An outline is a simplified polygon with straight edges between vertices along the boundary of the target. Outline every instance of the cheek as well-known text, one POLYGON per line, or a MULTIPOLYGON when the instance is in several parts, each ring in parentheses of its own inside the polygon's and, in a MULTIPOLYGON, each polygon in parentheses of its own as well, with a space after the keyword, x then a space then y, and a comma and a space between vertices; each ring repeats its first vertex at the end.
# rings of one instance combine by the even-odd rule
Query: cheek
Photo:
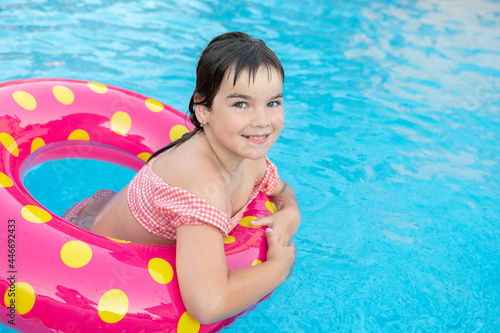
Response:
POLYGON ((277 112, 274 116, 272 120, 273 123, 275 128, 278 129, 282 129, 284 125, 284 113, 282 112, 277 112))

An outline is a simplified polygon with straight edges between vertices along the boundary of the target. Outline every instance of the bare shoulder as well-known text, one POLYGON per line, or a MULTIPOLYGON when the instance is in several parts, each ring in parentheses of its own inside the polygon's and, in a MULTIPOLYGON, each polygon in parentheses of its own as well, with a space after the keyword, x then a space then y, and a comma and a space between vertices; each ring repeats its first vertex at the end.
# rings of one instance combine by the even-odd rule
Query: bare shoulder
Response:
POLYGON ((264 157, 256 160, 246 160, 247 165, 247 169, 251 174, 252 179, 254 179, 254 183, 255 182, 259 179, 265 175, 267 168, 267 163, 264 157))
POLYGON ((169 185, 185 189, 203 199, 212 205, 224 211, 226 206, 225 197, 225 183, 218 167, 206 150, 200 149, 194 140, 189 140, 181 145, 163 154, 154 161, 153 171, 169 185))

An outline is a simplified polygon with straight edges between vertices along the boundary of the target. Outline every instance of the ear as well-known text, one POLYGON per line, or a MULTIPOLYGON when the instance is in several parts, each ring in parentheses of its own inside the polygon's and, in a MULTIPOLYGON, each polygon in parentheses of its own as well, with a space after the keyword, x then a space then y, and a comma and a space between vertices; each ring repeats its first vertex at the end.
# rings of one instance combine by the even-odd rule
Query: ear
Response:
POLYGON ((200 124, 205 124, 208 118, 208 114, 209 110, 206 106, 199 104, 195 104, 197 103, 201 100, 201 96, 198 94, 194 94, 193 96, 195 105, 194 106, 196 117, 200 124))

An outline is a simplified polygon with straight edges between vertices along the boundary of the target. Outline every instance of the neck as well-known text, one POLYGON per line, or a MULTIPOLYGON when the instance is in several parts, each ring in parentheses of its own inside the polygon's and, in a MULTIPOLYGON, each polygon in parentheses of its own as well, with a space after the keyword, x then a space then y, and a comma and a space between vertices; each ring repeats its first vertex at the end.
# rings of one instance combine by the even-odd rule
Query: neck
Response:
POLYGON ((229 153, 225 153, 223 149, 220 149, 213 138, 205 132, 205 138, 208 145, 218 162, 222 167, 227 174, 233 176, 241 173, 243 164, 244 158, 238 156, 234 156, 234 154, 229 153))
POLYGON ((245 185, 245 191, 247 192, 247 196, 249 195, 248 190, 248 186, 245 179, 245 176, 243 160, 242 158, 240 163, 235 163, 233 168, 229 170, 227 169, 228 164, 227 163, 224 165, 216 151, 214 149, 208 138, 207 137, 207 142, 215 157, 219 165, 220 165, 221 171, 225 177, 225 181, 227 182, 228 188, 228 195, 230 203, 231 212, 227 215, 231 216, 239 210, 234 208, 233 191, 238 187, 242 179, 245 185), (235 178, 240 179, 235 182, 235 186, 233 189, 231 178, 235 178))

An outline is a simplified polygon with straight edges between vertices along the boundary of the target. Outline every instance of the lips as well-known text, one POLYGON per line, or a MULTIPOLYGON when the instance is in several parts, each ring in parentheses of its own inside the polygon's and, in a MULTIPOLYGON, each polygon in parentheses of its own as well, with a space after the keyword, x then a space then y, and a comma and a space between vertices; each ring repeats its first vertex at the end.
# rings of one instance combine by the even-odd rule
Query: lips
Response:
POLYGON ((261 135, 243 135, 243 137, 249 141, 257 144, 261 144, 266 142, 270 134, 265 134, 261 135))

